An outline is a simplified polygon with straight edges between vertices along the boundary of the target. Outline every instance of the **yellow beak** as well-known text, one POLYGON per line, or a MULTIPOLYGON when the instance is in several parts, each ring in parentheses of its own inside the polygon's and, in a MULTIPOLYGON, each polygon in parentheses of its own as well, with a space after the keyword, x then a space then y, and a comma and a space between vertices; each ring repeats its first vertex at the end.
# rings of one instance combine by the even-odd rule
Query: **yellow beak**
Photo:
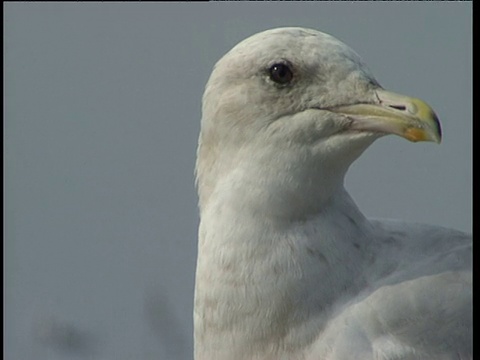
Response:
POLYGON ((440 123, 434 111, 428 104, 421 100, 416 98, 412 98, 381 89, 376 89, 378 103, 369 104, 364 103, 337 107, 329 110, 346 115, 353 120, 349 128, 355 130, 377 132, 389 134, 396 134, 414 142, 421 141, 432 141, 438 143, 441 141, 441 128, 440 123))

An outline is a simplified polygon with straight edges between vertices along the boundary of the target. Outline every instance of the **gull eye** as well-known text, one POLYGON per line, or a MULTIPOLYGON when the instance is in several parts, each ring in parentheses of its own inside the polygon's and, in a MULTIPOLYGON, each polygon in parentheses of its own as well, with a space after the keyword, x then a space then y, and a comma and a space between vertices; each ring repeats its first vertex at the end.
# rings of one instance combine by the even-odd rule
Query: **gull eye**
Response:
POLYGON ((272 65, 269 70, 269 75, 271 80, 278 84, 283 85, 287 84, 288 83, 292 80, 293 76, 292 70, 288 64, 281 63, 277 63, 277 64, 272 65))

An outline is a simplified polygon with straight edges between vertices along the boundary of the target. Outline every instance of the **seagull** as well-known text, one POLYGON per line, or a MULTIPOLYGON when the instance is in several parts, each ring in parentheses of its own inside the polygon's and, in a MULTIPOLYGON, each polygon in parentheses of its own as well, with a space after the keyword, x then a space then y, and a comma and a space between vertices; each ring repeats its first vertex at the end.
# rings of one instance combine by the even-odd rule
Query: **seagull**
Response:
POLYGON ((197 153, 196 172, 200 218, 194 306, 194 351, 196 360, 415 360, 472 359, 472 243, 470 235, 446 228, 400 221, 367 219, 360 211, 344 187, 344 178, 349 167, 376 139, 392 133, 413 142, 424 141, 441 142, 440 122, 431 107, 422 100, 394 93, 383 89, 358 55, 349 47, 330 35, 306 28, 287 27, 268 30, 254 35, 239 43, 217 62, 207 83, 203 97, 201 128, 197 153))

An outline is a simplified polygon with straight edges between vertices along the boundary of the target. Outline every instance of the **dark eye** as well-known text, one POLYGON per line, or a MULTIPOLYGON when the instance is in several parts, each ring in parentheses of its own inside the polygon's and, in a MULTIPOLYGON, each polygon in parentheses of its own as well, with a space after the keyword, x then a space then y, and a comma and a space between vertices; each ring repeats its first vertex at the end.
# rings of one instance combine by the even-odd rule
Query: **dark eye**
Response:
POLYGON ((288 64, 280 63, 271 66, 269 70, 270 79, 276 83, 283 85, 288 83, 292 80, 293 76, 292 70, 288 64))

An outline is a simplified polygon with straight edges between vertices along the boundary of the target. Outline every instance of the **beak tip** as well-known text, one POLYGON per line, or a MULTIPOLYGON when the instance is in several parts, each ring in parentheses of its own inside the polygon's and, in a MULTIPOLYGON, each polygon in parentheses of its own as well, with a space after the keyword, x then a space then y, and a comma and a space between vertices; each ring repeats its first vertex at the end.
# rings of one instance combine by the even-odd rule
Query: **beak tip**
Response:
POLYGON ((440 144, 443 136, 442 131, 441 125, 439 121, 437 116, 435 114, 435 121, 437 128, 437 136, 435 140, 436 143, 439 144, 440 144))
POLYGON ((432 119, 432 130, 430 133, 431 141, 435 142, 436 144, 440 144, 442 140, 442 131, 441 124, 436 114, 432 111, 431 117, 432 119))

